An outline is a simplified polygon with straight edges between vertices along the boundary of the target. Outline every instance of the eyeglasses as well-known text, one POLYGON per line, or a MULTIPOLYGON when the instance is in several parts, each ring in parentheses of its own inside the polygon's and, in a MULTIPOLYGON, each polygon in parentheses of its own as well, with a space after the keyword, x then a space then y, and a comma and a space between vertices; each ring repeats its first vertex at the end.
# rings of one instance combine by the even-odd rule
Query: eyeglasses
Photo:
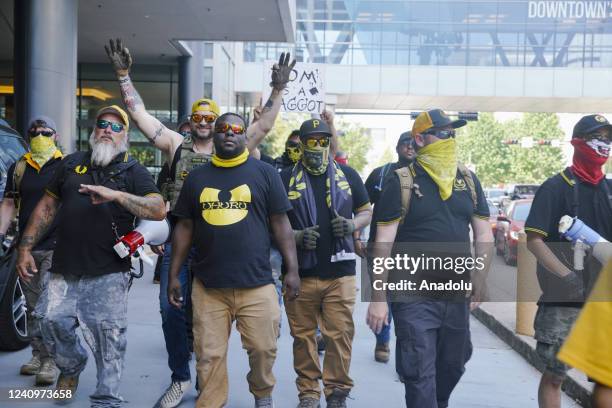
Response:
POLYGON ((117 133, 121 132, 124 128, 122 124, 105 120, 99 119, 96 124, 97 128, 102 129, 106 129, 110 125, 113 132, 117 133))
POLYGON ((32 129, 28 132, 31 137, 36 137, 34 136, 42 135, 48 137, 54 136, 53 135, 57 132, 53 131, 37 131, 34 129, 32 129))
POLYGON ((453 138, 456 136, 456 132, 453 128, 449 130, 434 130, 425 132, 424 134, 432 135, 440 139, 444 139, 453 138))
POLYGON ((184 137, 186 137, 190 136, 191 132, 189 131, 182 131, 178 133, 180 134, 184 137))
POLYGON ((191 115, 191 119, 196 123, 200 123, 203 119, 206 123, 211 123, 215 121, 218 117, 215 115, 205 115, 195 113, 191 115))
POLYGON ((216 125, 214 129, 215 133, 226 133, 230 130, 231 130, 233 134, 242 134, 245 132, 245 128, 243 125, 226 123, 227 122, 221 122, 216 125))
POLYGON ((309 148, 313 148, 318 145, 319 146, 324 148, 329 146, 330 142, 329 138, 325 138, 317 139, 312 138, 310 139, 305 140, 305 145, 309 148))

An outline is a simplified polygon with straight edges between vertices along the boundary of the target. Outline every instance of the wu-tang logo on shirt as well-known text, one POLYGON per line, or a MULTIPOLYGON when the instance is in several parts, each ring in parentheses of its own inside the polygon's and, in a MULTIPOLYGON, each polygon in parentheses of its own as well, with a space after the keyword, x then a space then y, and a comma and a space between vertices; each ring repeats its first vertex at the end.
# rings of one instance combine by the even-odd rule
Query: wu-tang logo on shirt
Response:
POLYGON ((251 192, 248 185, 244 184, 233 189, 228 192, 208 187, 204 188, 200 196, 200 202, 202 206, 202 217, 209 224, 217 226, 225 226, 234 224, 244 219, 248 214, 248 204, 251 203, 251 192))

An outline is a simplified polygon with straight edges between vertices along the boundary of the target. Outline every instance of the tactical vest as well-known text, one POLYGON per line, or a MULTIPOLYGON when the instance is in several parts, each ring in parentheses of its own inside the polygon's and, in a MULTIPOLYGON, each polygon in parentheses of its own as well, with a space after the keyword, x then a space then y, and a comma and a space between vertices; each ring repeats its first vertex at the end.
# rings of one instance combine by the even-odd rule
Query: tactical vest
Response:
POLYGON ((169 178, 162 185, 162 194, 165 200, 170 202, 170 210, 174 209, 184 182, 189 173, 195 168, 209 162, 212 158, 211 154, 193 152, 193 141, 190 135, 184 139, 184 141, 175 153, 175 160, 178 153, 181 157, 176 161, 173 175, 170 171, 169 178))

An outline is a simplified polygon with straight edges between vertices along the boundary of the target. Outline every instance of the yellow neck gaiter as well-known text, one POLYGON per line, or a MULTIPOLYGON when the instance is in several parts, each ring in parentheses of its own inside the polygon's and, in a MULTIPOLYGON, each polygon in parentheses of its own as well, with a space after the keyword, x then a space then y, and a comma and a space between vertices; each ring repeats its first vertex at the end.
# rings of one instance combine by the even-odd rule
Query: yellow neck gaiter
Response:
POLYGON ((215 154, 213 154, 212 159, 212 164, 218 167, 222 167, 226 168, 238 166, 246 162, 249 156, 249 152, 246 148, 242 153, 235 157, 230 159, 224 159, 219 157, 215 154))
POLYGON ((438 186, 440 195, 443 200, 447 200, 452 195, 453 182, 456 177, 457 167, 457 163, 456 142, 454 138, 441 140, 426 146, 418 150, 416 160, 430 176, 438 186))
POLYGON ((31 158, 42 168, 47 161, 52 158, 57 148, 54 141, 52 137, 44 136, 40 134, 30 139, 31 158))

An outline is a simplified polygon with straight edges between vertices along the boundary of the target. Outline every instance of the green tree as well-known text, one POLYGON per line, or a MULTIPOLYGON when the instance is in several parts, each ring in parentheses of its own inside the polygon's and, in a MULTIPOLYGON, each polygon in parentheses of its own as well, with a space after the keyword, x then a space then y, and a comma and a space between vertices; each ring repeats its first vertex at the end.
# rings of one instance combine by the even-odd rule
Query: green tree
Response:
POLYGON ((366 129, 357 124, 347 122, 343 120, 338 121, 336 118, 336 128, 341 135, 339 138, 339 150, 346 152, 348 155, 349 165, 358 172, 361 173, 366 165, 368 164, 366 155, 371 147, 371 138, 366 129))
POLYGON ((141 164, 145 166, 153 166, 155 163, 155 156, 154 147, 150 146, 131 146, 129 149, 129 154, 137 160, 141 164))
POLYGON ((397 155, 394 149, 393 150, 390 146, 386 146, 384 151, 383 152, 378 158, 373 165, 372 168, 376 168, 384 165, 388 163, 395 162, 397 159, 397 155))
POLYGON ((304 120, 308 119, 308 115, 302 114, 281 112, 278 116, 272 129, 266 136, 260 148, 265 153, 274 158, 279 156, 285 151, 285 143, 289 135, 293 130, 298 129, 304 120))
POLYGON ((525 113, 520 120, 507 123, 507 130, 512 139, 520 139, 528 136, 534 140, 534 145, 530 148, 523 148, 518 145, 512 145, 510 159, 512 178, 514 183, 540 183, 564 168, 564 160, 561 148, 548 145, 539 145, 538 141, 548 141, 557 140, 562 141, 564 137, 563 131, 560 129, 557 115, 553 113, 525 113))
POLYGON ((501 183, 507 183, 511 181, 510 163, 509 156, 509 148, 503 142, 506 137, 506 130, 504 126, 495 119, 492 113, 480 113, 478 121, 472 122, 467 126, 459 130, 457 138, 459 160, 470 167, 475 168, 475 172, 483 186, 492 186, 501 183))

